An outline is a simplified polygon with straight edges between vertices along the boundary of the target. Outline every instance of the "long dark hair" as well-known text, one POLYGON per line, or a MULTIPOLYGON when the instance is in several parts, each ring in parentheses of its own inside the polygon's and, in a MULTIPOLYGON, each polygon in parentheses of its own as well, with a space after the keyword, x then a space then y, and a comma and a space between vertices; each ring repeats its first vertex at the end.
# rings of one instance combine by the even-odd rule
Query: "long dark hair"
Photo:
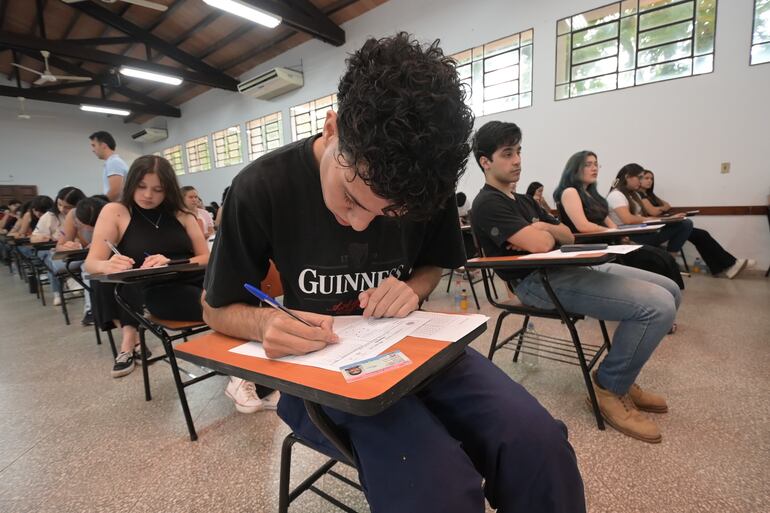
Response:
POLYGON ((535 181, 531 183, 530 183, 526 191, 526 195, 532 197, 534 197, 535 192, 540 188, 543 187, 543 184, 539 182, 535 181))
POLYGON ((584 188, 583 183, 580 178, 581 171, 583 168, 588 157, 592 156, 598 160, 598 156, 593 151, 583 150, 572 155, 568 160, 561 176, 560 181, 553 194, 553 199, 557 205, 561 205, 561 196, 565 189, 572 187, 577 190, 585 211, 591 208, 598 208, 604 211, 604 217, 606 217, 608 210, 608 205, 606 200, 598 191, 596 183, 593 183, 584 188))
POLYGON ((639 176, 643 174, 644 170, 642 166, 636 163, 630 163, 622 167, 617 174, 610 191, 614 189, 620 191, 626 198, 629 203, 629 209, 633 213, 632 205, 635 204, 638 209, 638 212, 644 213, 640 197, 636 191, 632 191, 628 188, 627 181, 628 177, 639 176))
POLYGON ((654 192, 655 176, 653 172, 649 170, 644 170, 644 174, 650 174, 652 177, 652 182, 649 189, 645 190, 644 193, 645 197, 650 201, 653 206, 659 206, 663 205, 663 200, 658 197, 654 192))
POLYGON ((75 217, 83 224, 89 226, 95 226, 98 217, 102 209, 108 202, 100 196, 93 196, 79 201, 76 207, 75 217))
POLYGON ((141 180, 148 174, 156 174, 164 191, 164 199, 160 206, 163 212, 176 217, 177 212, 192 213, 185 207, 173 167, 165 158, 153 155, 144 155, 134 160, 127 174, 123 190, 122 198, 120 202, 130 210, 136 206, 133 196, 141 180))
POLYGON ((58 217, 61 213, 58 206, 58 201, 61 200, 66 202, 74 206, 76 205, 77 201, 75 203, 71 203, 66 199, 74 190, 78 190, 81 196, 78 200, 85 197, 81 191, 72 186, 67 186, 61 189, 60 189, 55 198, 52 207, 48 210, 58 217))

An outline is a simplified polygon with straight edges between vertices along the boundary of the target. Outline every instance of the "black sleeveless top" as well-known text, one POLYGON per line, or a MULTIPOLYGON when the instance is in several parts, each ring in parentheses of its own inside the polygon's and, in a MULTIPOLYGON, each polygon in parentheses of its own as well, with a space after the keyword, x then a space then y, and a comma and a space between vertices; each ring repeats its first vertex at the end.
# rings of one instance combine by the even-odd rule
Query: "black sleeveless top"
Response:
POLYGON ((117 247, 120 253, 134 259, 136 268, 141 266, 147 254, 161 254, 171 259, 184 259, 194 257, 192 242, 184 227, 175 216, 171 215, 159 208, 147 210, 141 208, 133 204, 129 209, 130 214, 130 222, 122 238, 117 247))
MULTIPOLYGON (((603 205, 587 194, 579 194, 582 204, 584 213, 588 221, 597 224, 601 226, 605 226, 605 220, 609 212, 608 208, 603 205)), ((574 233, 578 232, 573 222, 567 214, 561 202, 557 202, 557 207, 560 216, 560 220, 574 233)))

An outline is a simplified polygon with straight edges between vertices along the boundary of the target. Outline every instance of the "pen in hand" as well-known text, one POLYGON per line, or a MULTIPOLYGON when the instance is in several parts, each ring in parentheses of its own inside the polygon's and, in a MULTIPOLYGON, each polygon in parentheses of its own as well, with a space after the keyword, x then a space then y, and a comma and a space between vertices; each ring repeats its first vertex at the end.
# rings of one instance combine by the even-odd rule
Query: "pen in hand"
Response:
POLYGON ((276 309, 285 313, 295 319, 310 327, 316 327, 287 309, 279 303, 259 289, 249 284, 244 284, 244 288, 250 293, 255 296, 263 302, 276 309))

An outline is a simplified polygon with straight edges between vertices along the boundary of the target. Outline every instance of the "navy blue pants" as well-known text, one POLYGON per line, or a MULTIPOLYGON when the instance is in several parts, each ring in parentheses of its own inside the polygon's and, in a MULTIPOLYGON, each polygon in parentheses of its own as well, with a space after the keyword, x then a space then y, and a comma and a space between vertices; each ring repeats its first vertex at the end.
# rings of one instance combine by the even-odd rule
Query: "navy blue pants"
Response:
MULTIPOLYGON (((484 512, 484 497, 501 513, 576 513, 585 512, 584 489, 574 452, 568 441, 566 425, 551 416, 528 392, 475 350, 468 348, 456 364, 448 369, 417 394, 408 396, 379 414, 371 417, 356 416, 324 407, 331 419, 349 434, 358 462, 360 479, 373 513, 431 512, 452 513, 484 512)), ((310 421, 300 399, 283 394, 278 409, 279 416, 301 437, 319 446, 328 454, 339 454, 310 421)))

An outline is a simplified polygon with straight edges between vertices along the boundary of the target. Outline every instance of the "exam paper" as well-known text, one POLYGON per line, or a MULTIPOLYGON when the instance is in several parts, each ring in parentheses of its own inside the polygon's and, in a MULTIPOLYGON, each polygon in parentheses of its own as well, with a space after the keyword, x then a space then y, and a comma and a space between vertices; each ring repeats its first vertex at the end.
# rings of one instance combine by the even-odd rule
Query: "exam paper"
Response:
MULTIPOLYGON (((334 318, 334 331, 340 338, 338 343, 329 345, 318 351, 304 355, 283 357, 275 360, 322 368, 335 371, 347 365, 379 355, 404 337, 411 336, 447 341, 456 341, 487 321, 488 317, 479 314, 465 315, 454 315, 417 311, 405 318, 367 319, 360 316, 340 316, 334 318)), ((252 341, 232 348, 230 352, 261 358, 268 359, 261 342, 252 341)))
POLYGON ((641 248, 641 245, 608 245, 606 249, 596 250, 590 250, 575 252, 563 252, 559 249, 554 250, 546 253, 536 253, 530 254, 520 257, 520 259, 549 259, 570 258, 574 258, 597 253, 626 254, 641 248))

